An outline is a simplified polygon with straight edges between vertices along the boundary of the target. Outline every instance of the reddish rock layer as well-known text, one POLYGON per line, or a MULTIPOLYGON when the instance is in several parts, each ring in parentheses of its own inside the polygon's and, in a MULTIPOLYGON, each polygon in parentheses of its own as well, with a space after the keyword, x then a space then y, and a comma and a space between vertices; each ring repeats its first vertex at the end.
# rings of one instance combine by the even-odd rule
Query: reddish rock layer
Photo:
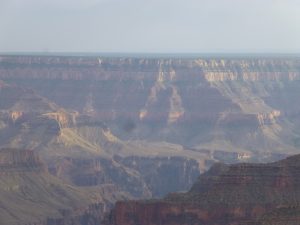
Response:
POLYGON ((121 202, 117 203, 107 224, 120 225, 157 225, 161 224, 168 225, 193 224, 218 225, 263 224, 284 224, 284 220, 289 224, 293 224, 299 215, 298 205, 300 201, 300 156, 298 155, 276 163, 266 164, 241 164, 229 166, 223 165, 216 165, 209 171, 201 176, 199 180, 187 194, 172 194, 162 200, 131 202, 121 202))

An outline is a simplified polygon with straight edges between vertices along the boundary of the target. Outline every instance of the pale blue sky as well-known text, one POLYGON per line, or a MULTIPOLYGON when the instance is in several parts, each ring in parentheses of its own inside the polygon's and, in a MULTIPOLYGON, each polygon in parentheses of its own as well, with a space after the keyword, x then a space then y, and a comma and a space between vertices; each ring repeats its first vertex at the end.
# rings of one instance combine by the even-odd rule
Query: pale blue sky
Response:
POLYGON ((180 52, 189 52, 193 53, 228 52, 234 53, 247 52, 272 52, 291 53, 300 52, 300 0, 0 0, 0 52, 17 51, 27 51, 80 52, 165 52, 169 53, 180 52))

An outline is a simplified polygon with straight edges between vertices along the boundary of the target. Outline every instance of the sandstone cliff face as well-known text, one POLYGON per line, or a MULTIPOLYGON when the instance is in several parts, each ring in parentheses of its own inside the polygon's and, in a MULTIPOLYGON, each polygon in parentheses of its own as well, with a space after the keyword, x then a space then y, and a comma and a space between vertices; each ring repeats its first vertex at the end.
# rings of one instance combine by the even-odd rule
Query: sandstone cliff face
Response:
POLYGON ((298 206, 300 198, 299 186, 300 182, 299 170, 300 164, 300 158, 299 155, 275 163, 265 164, 239 164, 230 166, 220 164, 213 167, 207 173, 203 174, 188 193, 178 194, 172 194, 162 200, 129 202, 118 202, 112 213, 108 224, 121 225, 130 225, 145 224, 150 225, 163 224, 167 225, 186 224, 205 224, 209 225, 216 224, 228 225, 235 224, 296 224, 299 220, 298 206))

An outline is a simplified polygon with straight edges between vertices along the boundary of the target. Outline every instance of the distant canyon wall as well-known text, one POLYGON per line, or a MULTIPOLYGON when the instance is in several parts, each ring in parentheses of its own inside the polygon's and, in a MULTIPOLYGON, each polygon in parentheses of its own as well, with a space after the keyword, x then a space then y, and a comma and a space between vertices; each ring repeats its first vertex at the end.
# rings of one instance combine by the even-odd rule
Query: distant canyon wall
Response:
POLYGON ((92 57, 21 56, 0 56, 0 78, 6 82, 30 88, 64 108, 93 116, 107 123, 111 128, 114 134, 123 139, 146 139, 158 141, 166 141, 199 148, 211 148, 217 150, 227 150, 231 148, 240 150, 265 151, 272 148, 279 152, 286 148, 295 153, 298 144, 299 134, 295 132, 295 127, 300 126, 300 106, 296 104, 300 95, 300 58, 246 58, 186 59, 118 58, 92 57), (254 142, 257 147, 250 147, 254 142))

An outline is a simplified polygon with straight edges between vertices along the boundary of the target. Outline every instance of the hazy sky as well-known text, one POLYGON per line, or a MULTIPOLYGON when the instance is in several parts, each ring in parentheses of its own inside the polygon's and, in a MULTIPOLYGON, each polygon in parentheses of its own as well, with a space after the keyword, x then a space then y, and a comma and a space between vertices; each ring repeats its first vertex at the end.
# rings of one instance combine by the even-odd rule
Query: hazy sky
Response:
POLYGON ((96 52, 197 52, 204 53, 221 52, 300 52, 300 0, 0 0, 0 51, 4 52, 11 51, 27 51, 96 52))

